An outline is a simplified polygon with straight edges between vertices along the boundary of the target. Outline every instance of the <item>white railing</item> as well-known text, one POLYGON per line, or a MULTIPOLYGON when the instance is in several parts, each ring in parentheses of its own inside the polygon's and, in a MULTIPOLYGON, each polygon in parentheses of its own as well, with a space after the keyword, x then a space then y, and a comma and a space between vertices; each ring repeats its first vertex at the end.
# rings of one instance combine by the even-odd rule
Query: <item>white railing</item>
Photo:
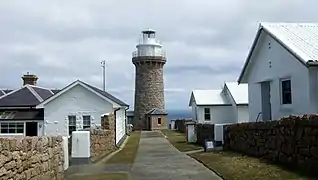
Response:
POLYGON ((135 51, 132 53, 132 57, 136 57, 149 56, 155 56, 166 57, 166 53, 163 51, 159 52, 143 51, 135 51))
POLYGON ((139 44, 155 44, 153 43, 157 44, 161 44, 161 42, 157 39, 152 38, 148 38, 144 39, 145 38, 140 38, 138 41, 139 44))

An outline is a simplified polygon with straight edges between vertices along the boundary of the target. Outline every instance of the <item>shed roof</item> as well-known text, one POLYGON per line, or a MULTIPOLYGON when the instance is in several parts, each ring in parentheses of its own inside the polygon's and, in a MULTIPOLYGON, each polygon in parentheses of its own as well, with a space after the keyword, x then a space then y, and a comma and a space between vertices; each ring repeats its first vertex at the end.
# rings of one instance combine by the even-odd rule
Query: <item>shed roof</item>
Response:
POLYGON ((166 112, 162 110, 157 108, 154 108, 149 111, 145 113, 148 115, 167 115, 167 113, 166 112))
MULTIPOLYGON (((230 104, 225 98, 225 97, 221 95, 222 90, 193 90, 192 93, 191 98, 194 98, 196 105, 225 105, 230 104)), ((189 105, 191 105, 191 102, 190 103, 189 105)), ((189 100, 191 101, 191 99, 189 100)))
POLYGON ((265 22, 260 24, 260 29, 265 29, 269 33, 276 39, 280 41, 303 60, 306 62, 310 60, 318 60, 318 23, 267 23, 265 22))
POLYGON ((248 104, 248 84, 245 83, 239 84, 236 82, 226 82, 225 84, 234 100, 236 104, 248 104))
POLYGON ((249 63, 253 52, 256 46, 261 33, 263 31, 267 33, 277 41, 293 55, 299 60, 306 66, 312 61, 318 61, 318 23, 277 23, 261 22, 253 43, 248 55, 241 73, 237 82, 241 83, 247 67, 249 63))

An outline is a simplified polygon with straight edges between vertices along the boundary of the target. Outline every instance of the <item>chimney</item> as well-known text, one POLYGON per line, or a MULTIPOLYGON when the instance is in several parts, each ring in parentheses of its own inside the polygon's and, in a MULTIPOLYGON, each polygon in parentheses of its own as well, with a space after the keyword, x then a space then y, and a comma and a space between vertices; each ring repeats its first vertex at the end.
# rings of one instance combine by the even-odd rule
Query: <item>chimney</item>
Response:
POLYGON ((36 86, 38 78, 36 75, 32 75, 28 73, 30 72, 27 72, 27 74, 22 76, 23 82, 23 86, 27 84, 36 86))

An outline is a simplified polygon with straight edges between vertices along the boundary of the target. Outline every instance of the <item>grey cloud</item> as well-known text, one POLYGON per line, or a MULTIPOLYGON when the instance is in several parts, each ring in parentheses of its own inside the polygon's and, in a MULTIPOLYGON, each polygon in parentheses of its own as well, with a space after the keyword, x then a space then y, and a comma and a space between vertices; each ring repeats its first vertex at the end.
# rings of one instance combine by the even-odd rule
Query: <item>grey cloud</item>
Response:
POLYGON ((114 94, 132 105, 133 99, 134 77, 134 67, 131 62, 131 54, 134 50, 141 30, 148 27, 156 29, 158 38, 162 41, 168 57, 165 67, 165 89, 181 89, 185 91, 169 91, 165 93, 168 108, 179 106, 187 109, 188 97, 192 89, 200 89, 219 88, 226 81, 235 81, 242 67, 260 21, 318 21, 316 13, 316 1, 309 0, 304 3, 298 0, 290 1, 279 1, 275 0, 261 1, 238 0, 216 1, 197 0, 153 1, 144 0, 132 1, 121 0, 115 1, 91 0, 65 1, 61 0, 51 1, 30 0, 26 3, 22 3, 18 0, 0 1, 0 65, 2 76, 0 76, 0 87, 9 88, 16 88, 21 86, 21 75, 29 71, 39 76, 39 85, 47 87, 60 88, 77 79, 83 80, 96 86, 101 87, 102 82, 100 60, 106 60, 109 64, 107 71, 107 87, 114 94))

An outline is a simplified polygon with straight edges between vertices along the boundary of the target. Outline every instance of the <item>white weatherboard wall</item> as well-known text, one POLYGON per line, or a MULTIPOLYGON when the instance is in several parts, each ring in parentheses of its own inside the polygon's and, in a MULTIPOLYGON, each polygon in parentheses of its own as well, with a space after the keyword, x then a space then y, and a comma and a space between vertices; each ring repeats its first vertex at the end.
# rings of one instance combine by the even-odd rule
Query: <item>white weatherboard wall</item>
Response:
MULTIPOLYGON (((309 74, 308 69, 283 47, 266 33, 262 32, 259 43, 256 47, 256 50, 251 57, 252 61, 251 62, 253 67, 248 77, 249 106, 249 115, 250 121, 255 121, 259 112, 261 112, 261 86, 259 82, 271 80, 271 105, 272 119, 278 119, 284 116, 288 116, 290 114, 301 114, 310 113, 314 108, 310 107, 309 86, 309 74), (279 78, 285 78, 287 77, 291 77, 292 101, 292 105, 288 107, 280 105, 280 82, 279 78), (269 59, 271 62, 271 68, 269 68, 269 59), (268 47, 269 41, 271 48, 268 47)), ((259 120, 263 120, 261 116, 259 120)))
POLYGON ((232 106, 197 106, 198 113, 197 111, 198 119, 198 123, 202 123, 217 124, 230 123, 235 122, 235 118, 233 114, 234 113, 228 113, 233 111, 232 106), (210 108, 211 118, 211 120, 209 121, 205 121, 204 118, 204 108, 210 108))
POLYGON ((101 124, 101 115, 105 113, 109 113, 113 111, 113 107, 112 104, 106 101, 97 95, 93 93, 81 86, 77 85, 65 93, 45 105, 44 110, 45 127, 44 128, 45 135, 59 135, 68 136, 68 124, 67 115, 75 115, 79 117, 78 122, 80 124, 82 124, 82 115, 91 115, 94 119, 94 124, 101 124))
POLYGON ((117 111, 116 112, 116 144, 120 142, 120 140, 124 137, 126 132, 125 131, 125 125, 126 127, 125 118, 125 108, 122 108, 117 111))
POLYGON ((248 108, 249 110, 248 106, 237 106, 237 111, 238 115, 237 113, 238 119, 237 118, 238 122, 238 123, 247 122, 249 121, 249 112, 248 108))

